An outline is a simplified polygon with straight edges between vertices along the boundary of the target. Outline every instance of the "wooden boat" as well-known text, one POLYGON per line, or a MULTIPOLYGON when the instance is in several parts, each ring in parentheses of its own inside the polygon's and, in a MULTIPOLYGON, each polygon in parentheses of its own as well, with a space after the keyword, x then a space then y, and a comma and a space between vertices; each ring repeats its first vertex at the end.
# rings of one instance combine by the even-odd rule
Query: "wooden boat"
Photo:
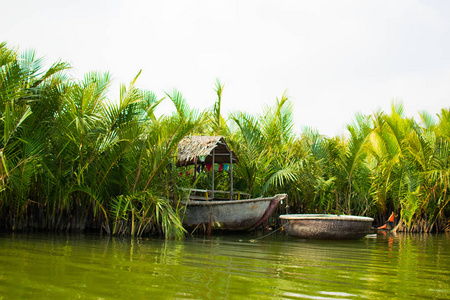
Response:
POLYGON ((187 228, 194 228, 203 225, 214 230, 250 230, 256 228, 268 219, 280 201, 286 198, 287 194, 280 194, 273 197, 238 200, 214 201, 198 201, 192 200, 185 202, 186 206, 185 218, 183 220, 183 225, 187 228))
POLYGON ((367 235, 370 231, 372 226, 373 218, 368 217, 345 215, 313 214, 289 214, 285 215, 281 215, 282 224, 287 234, 295 237, 307 239, 359 239, 367 235))
MULTIPOLYGON (((248 197, 251 195, 233 191, 233 164, 238 162, 236 155, 228 146, 224 138, 220 136, 191 136, 185 138, 179 143, 177 155, 177 166, 185 168, 192 172, 194 182, 199 170, 207 169, 207 172, 211 172, 211 190, 189 189, 187 192, 189 200, 184 202, 186 209, 182 224, 186 228, 197 228, 201 226, 208 230, 216 229, 225 230, 249 230, 257 227, 267 220, 275 209, 278 203, 287 197, 286 193, 267 198, 241 199, 241 196, 248 197), (217 167, 227 167, 227 172, 230 177, 230 191, 224 191, 216 190, 214 186, 215 180, 215 165, 220 165, 217 167)), ((218 168, 219 173, 222 169, 218 168)))

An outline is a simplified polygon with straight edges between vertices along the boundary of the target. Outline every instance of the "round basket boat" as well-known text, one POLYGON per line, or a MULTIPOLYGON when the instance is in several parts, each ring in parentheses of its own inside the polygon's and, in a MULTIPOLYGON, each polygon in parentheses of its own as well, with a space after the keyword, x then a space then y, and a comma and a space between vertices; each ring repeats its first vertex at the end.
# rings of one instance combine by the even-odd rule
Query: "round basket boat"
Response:
POLYGON ((367 217, 346 215, 314 214, 288 214, 279 216, 286 233, 292 236, 307 239, 360 239, 369 233, 372 226, 373 218, 367 217))

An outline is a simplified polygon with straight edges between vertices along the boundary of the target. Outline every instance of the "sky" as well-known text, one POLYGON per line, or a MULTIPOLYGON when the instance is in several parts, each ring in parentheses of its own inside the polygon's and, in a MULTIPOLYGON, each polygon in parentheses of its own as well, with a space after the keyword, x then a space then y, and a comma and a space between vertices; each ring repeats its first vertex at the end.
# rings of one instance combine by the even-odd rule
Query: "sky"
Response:
MULTIPOLYGON (((441 109, 450 107, 450 1, 389 0, 363 1, 302 1, 298 0, 254 1, 208 0, 204 1, 68 0, 1 0, 0 40, 21 51, 33 49, 50 64, 60 59, 72 65, 71 76, 81 79, 88 71, 109 71, 113 78, 110 94, 110 99, 118 99, 120 82, 127 84, 142 70, 135 86, 154 92, 160 99, 177 88, 192 107, 201 109, 212 107, 216 99, 214 88, 217 79, 225 85, 222 96, 223 116, 238 110, 260 115, 266 106, 273 106, 285 91, 294 106, 295 131, 300 132, 307 126, 329 136, 342 135, 357 113, 369 115, 379 110, 389 113, 393 102, 403 102, 406 115, 420 121, 418 112, 425 111, 435 116, 441 109)), ((160 108, 160 113, 166 113, 174 109, 167 100, 160 108)))

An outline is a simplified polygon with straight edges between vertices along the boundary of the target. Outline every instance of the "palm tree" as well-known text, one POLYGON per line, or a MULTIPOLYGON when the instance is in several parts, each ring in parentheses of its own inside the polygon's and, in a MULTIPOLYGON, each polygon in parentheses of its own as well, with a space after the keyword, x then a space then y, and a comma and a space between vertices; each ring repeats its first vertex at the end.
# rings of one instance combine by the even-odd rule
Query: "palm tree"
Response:
POLYGON ((245 180, 245 187, 247 192, 257 196, 272 193, 285 187, 290 183, 297 181, 298 169, 298 163, 294 158, 292 149, 292 145, 295 140, 293 132, 293 112, 292 105, 289 101, 285 92, 279 100, 278 98, 275 107, 267 107, 261 116, 255 117, 245 113, 233 113, 230 118, 237 126, 238 132, 232 135, 232 145, 239 159, 239 163, 235 168, 237 176, 245 180))
POLYGON ((350 135, 345 144, 343 150, 337 156, 337 161, 335 166, 334 173, 337 179, 343 202, 342 212, 349 214, 366 214, 371 205, 369 198, 369 192, 371 184, 370 179, 370 170, 367 164, 367 152, 365 148, 368 137, 371 131, 370 122, 370 118, 358 114, 353 124, 346 126, 350 135))
POLYGON ((235 184, 237 189, 246 192, 250 194, 259 196, 261 192, 261 188, 263 184, 264 172, 269 163, 269 159, 268 150, 263 148, 264 138, 258 126, 258 121, 254 116, 241 112, 232 114, 230 118, 236 125, 239 132, 233 135, 230 144, 239 159, 239 163, 234 168, 236 180, 235 184))
POLYGON ((65 78, 59 74, 68 68, 67 64, 59 62, 52 65, 46 72, 42 72, 42 59, 38 59, 33 51, 24 52, 22 55, 18 55, 17 51, 8 49, 5 43, 0 43, 0 110, 1 114, 0 125, 3 134, 0 143, 0 154, 1 158, 0 171, 1 184, 0 189, 0 203, 10 208, 10 220, 8 226, 15 228, 26 211, 28 205, 33 198, 28 198, 32 188, 36 184, 34 175, 37 170, 41 170, 42 162, 42 153, 46 148, 52 119, 48 116, 56 112, 61 100, 60 94, 65 78))
POLYGON ((209 122, 207 123, 209 128, 208 129, 208 133, 212 135, 217 135, 228 136, 230 135, 230 131, 226 123, 226 121, 223 117, 221 111, 222 97, 222 93, 224 88, 224 84, 222 84, 217 78, 216 83, 215 90, 217 97, 216 101, 211 112, 211 116, 209 122))
POLYGON ((141 112, 133 115, 142 117, 137 119, 136 130, 130 130, 130 121, 126 121, 127 127, 125 133, 130 134, 128 138, 121 138, 129 142, 133 137, 135 142, 130 148, 125 157, 129 168, 125 177, 129 183, 129 194, 115 197, 112 204, 112 214, 114 218, 113 234, 130 231, 131 235, 140 235, 150 228, 153 224, 159 224, 166 237, 173 237, 182 238, 184 231, 180 219, 180 207, 172 208, 168 198, 174 198, 179 191, 174 189, 173 180, 175 171, 177 145, 184 137, 199 128, 204 123, 204 114, 190 109, 186 101, 178 91, 174 91, 172 95, 165 93, 175 106, 177 112, 171 116, 156 118, 153 112, 154 108, 162 99, 157 101, 155 97, 147 97, 144 103, 140 105, 141 112), (131 223, 130 228, 125 224, 131 223), (136 133, 140 129, 140 134, 136 133))

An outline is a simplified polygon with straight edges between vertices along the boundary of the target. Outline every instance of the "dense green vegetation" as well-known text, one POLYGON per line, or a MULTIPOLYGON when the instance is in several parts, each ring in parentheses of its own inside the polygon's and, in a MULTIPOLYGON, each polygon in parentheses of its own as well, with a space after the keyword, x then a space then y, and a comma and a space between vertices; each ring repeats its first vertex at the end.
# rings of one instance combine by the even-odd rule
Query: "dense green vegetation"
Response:
MULTIPOLYGON (((216 83, 217 98, 213 107, 202 112, 192 109, 177 90, 160 99, 155 94, 135 88, 136 76, 128 86, 121 85, 118 102, 106 98, 111 79, 108 73, 88 73, 81 82, 67 76, 67 63, 58 62, 43 71, 42 62, 32 51, 21 54, 4 43, 0 46, 0 188, 1 226, 10 230, 32 229, 67 230, 101 229, 107 233, 140 235, 150 232, 159 232, 168 237, 183 237, 184 231, 180 222, 184 208, 167 199, 182 199, 184 187, 191 185, 191 181, 179 176, 175 164, 177 143, 184 137, 191 134, 224 135, 240 161, 235 167, 235 189, 257 196, 286 192, 289 196, 289 213, 336 213, 374 216, 381 222, 392 210, 398 215, 401 229, 414 231, 449 230, 450 136, 450 110, 443 109, 436 120, 423 112, 420 123, 404 116, 402 105, 394 105, 389 115, 381 111, 371 116, 358 115, 348 127, 348 137, 327 137, 308 129, 299 136, 294 129, 292 104, 285 94, 259 116, 237 111, 224 118, 221 113, 222 84, 216 83), (154 111, 161 101, 171 101, 175 108, 173 114, 156 117, 154 111)), ((218 176, 217 180, 225 180, 226 176, 218 176)))

